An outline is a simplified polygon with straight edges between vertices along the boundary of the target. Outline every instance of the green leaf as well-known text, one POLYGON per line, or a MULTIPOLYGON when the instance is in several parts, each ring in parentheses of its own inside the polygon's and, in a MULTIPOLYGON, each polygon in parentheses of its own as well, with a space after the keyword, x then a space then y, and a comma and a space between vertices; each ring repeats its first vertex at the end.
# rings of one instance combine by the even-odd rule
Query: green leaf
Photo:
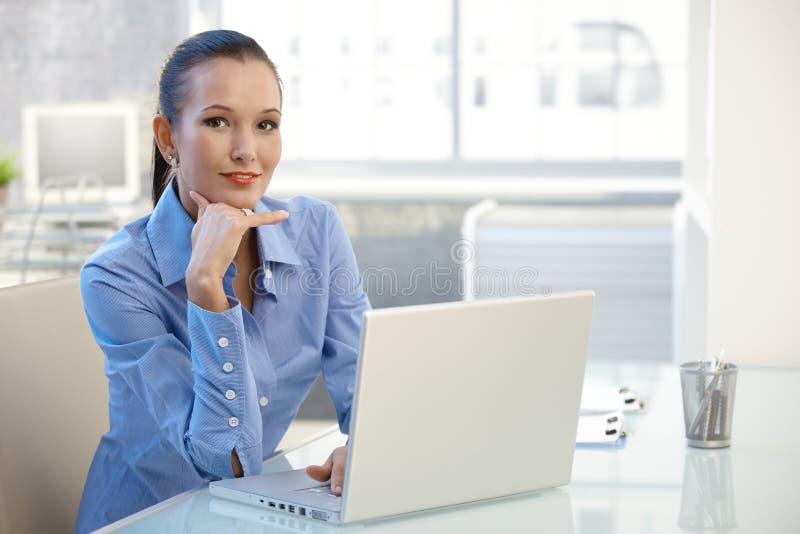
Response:
POLYGON ((19 176, 20 172, 18 168, 15 166, 16 154, 11 152, 7 155, 3 155, 4 150, 1 144, 0 147, 0 186, 4 186, 19 176))

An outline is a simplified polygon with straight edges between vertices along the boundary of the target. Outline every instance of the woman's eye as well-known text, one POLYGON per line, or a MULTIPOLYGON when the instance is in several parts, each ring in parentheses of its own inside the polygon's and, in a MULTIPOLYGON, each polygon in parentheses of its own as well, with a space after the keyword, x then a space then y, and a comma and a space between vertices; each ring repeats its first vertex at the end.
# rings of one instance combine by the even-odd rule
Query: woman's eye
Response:
POLYGON ((277 124, 272 121, 266 120, 259 123, 259 127, 260 129, 269 131, 277 128, 277 124))
POLYGON ((225 119, 224 119, 220 117, 215 117, 204 120, 204 123, 208 126, 214 128, 219 128, 225 125, 225 119))

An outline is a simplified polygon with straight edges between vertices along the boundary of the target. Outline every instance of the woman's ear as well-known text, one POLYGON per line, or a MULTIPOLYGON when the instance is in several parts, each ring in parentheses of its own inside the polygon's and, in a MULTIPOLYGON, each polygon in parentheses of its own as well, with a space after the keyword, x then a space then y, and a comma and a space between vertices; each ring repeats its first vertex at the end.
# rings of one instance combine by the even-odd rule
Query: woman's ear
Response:
POLYGON ((165 161, 169 161, 168 159, 169 155, 176 156, 176 152, 172 130, 172 125, 166 115, 162 114, 156 114, 153 120, 153 132, 155 141, 165 161))

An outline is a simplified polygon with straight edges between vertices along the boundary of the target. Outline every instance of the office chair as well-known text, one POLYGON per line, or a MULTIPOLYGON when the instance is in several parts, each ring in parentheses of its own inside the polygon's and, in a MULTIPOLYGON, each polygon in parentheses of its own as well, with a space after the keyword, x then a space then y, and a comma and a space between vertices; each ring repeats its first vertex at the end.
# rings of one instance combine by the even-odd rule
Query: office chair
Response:
POLYGON ((19 534, 51 532, 72 532, 83 487, 92 457, 101 436, 108 429, 108 387, 103 371, 103 355, 92 336, 82 308, 77 274, 62 278, 0 289, 0 307, 3 311, 0 333, 2 341, 2 372, 0 376, 0 503, 0 532, 19 534))

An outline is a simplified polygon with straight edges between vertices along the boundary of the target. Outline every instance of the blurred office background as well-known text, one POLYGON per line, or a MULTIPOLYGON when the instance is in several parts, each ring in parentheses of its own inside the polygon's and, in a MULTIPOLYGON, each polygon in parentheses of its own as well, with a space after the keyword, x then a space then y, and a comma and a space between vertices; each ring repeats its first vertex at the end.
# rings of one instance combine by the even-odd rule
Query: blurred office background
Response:
MULTIPOLYGON (((686 146, 688 35, 688 2, 677 0, 406 0, 273 1, 205 0, 115 2, 108 0, 0 0, 0 144, 14 154, 22 177, 10 183, 0 243, 0 283, 5 286, 77 272, 86 256, 121 225, 150 211, 151 120, 156 108, 156 82, 163 59, 180 40, 194 33, 215 28, 236 29, 257 39, 276 63, 285 85, 282 159, 268 194, 278 197, 305 194, 334 201, 352 239, 370 298, 375 307, 593 288, 597 291, 597 313, 591 341, 590 358, 666 360, 673 358, 673 216, 681 191, 686 146)), ((317 418, 333 415, 323 390, 315 388, 301 415, 317 418)))
MULTIPOLYGON (((796 0, 404 0, 136 0, 0 0, 0 203, 0 287, 76 273, 86 256, 122 225, 149 212, 151 128, 159 66, 178 41, 198 31, 224 27, 246 32, 260 41, 277 64, 285 84, 282 159, 268 193, 275 196, 312 195, 334 201, 352 239, 369 297, 375 307, 593 288, 598 293, 589 354, 593 364, 615 370, 608 383, 618 386, 645 378, 619 364, 632 359, 668 363, 708 358, 726 348, 728 358, 742 367, 800 366, 796 303, 799 299, 797 242, 800 153, 800 67, 797 34, 800 6, 796 0), (21 176, 3 187, 11 152, 21 176)), ((26 481, 4 489, 7 503, 31 486, 30 502, 38 504, 49 490, 55 508, 71 493, 75 506, 94 442, 81 425, 101 430, 105 416, 99 354, 60 346, 60 331, 76 331, 73 347, 94 346, 81 322, 74 279, 23 289, 31 306, 55 332, 29 344, 14 328, 19 309, 3 309, 3 323, 13 343, 0 354, 12 366, 0 388, 12 402, 25 397, 25 406, 6 412, 11 443, 28 443, 34 463, 6 461, 3 481, 26 481), (70 460, 74 489, 48 471, 81 450, 84 462, 70 460), (54 424, 38 425, 54 403, 81 407, 54 424), (54 376, 31 385, 15 378, 49 373, 54 376), (53 449, 39 427, 64 439, 53 449), (62 382, 76 390, 58 396, 62 382)), ((613 454, 595 465, 589 494, 572 500, 575 531, 653 531, 652 525, 678 521, 678 509, 652 501, 653 492, 673 492, 681 482, 669 464, 653 480, 627 474, 613 454), (607 505, 618 498, 594 483, 608 479, 634 481, 619 490, 640 495, 641 515, 607 505)), ((280 446, 285 447, 333 423, 331 402, 318 381, 280 446)), ((680 428, 654 428, 643 415, 639 445, 676 436, 680 428)), ((652 366, 653 380, 675 368, 652 366)), ((649 406, 655 413, 662 392, 653 391, 649 406)), ((4 499, 0 498, 0 532, 4 524, 4 499)))

